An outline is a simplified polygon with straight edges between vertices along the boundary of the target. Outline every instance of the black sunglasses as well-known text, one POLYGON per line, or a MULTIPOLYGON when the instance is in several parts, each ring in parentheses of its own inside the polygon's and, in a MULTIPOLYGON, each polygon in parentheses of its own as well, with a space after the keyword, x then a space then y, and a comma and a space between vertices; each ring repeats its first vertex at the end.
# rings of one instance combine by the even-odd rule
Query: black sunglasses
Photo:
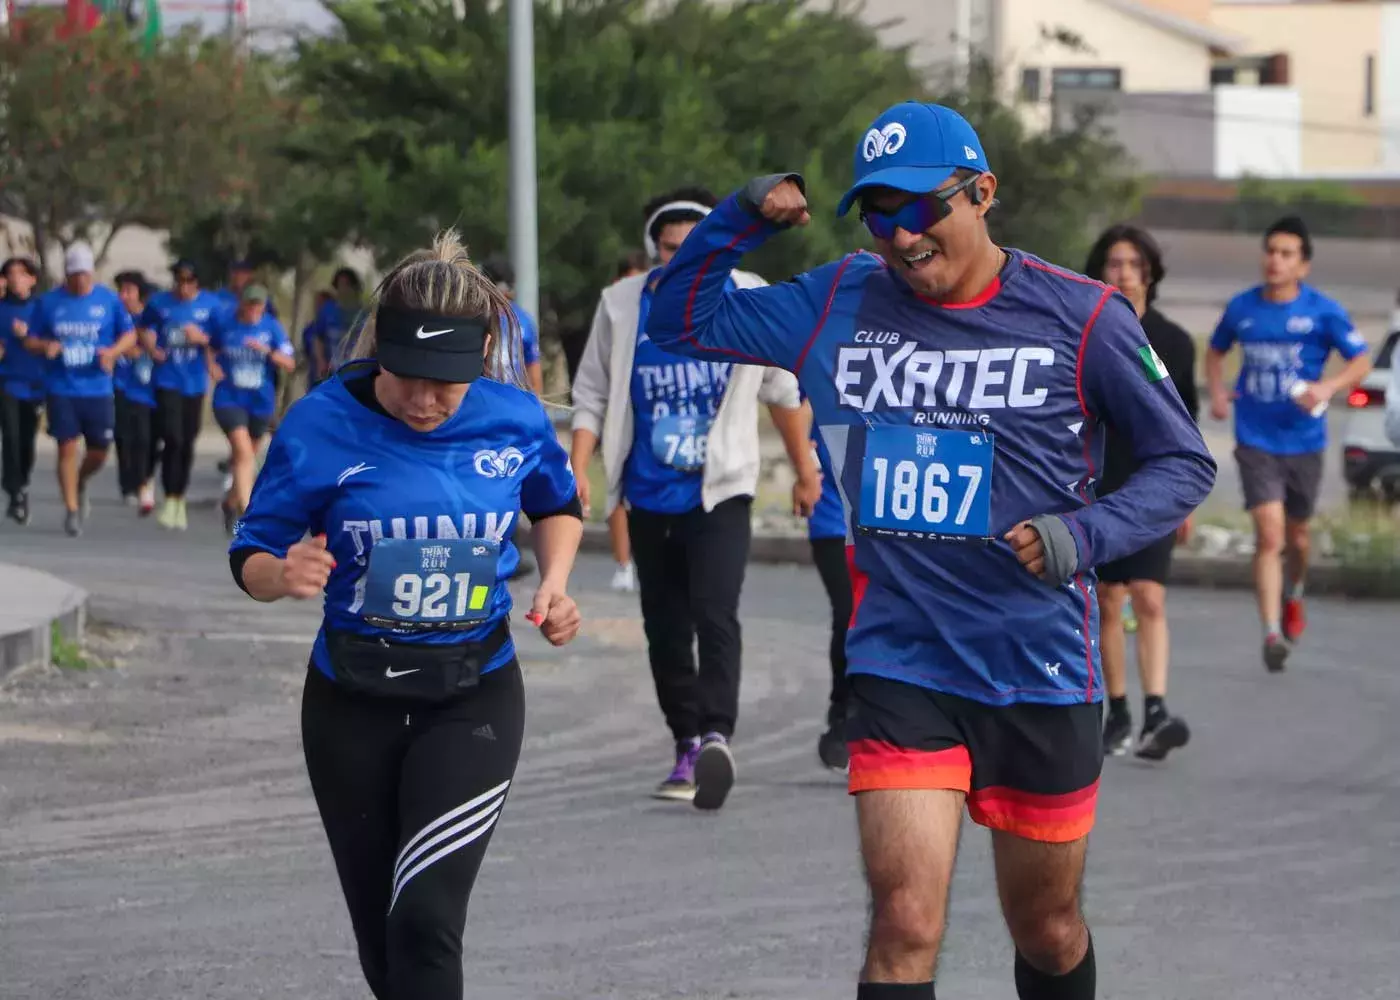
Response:
POLYGON ((890 212, 881 212, 862 203, 860 217, 874 238, 885 240, 893 239, 897 229, 902 228, 911 233, 923 233, 951 214, 950 200, 959 193, 972 187, 981 175, 976 173, 950 187, 926 193, 890 212))

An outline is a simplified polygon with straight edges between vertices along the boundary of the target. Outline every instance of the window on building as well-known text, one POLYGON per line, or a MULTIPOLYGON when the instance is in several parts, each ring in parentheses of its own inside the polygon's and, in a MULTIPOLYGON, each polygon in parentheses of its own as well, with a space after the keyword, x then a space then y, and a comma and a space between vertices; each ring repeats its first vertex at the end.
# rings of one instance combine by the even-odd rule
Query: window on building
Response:
POLYGON ((1230 85, 1235 83, 1237 70, 1233 65, 1218 65, 1211 68, 1210 76, 1210 83, 1213 86, 1224 85, 1230 85))
POLYGON ((1041 99, 1041 88, 1042 74, 1040 68, 1023 68, 1021 72, 1020 89, 1021 100, 1032 103, 1038 103, 1041 99))
POLYGON ((1121 90, 1121 68, 1055 68, 1052 73, 1052 85, 1055 90, 1063 88, 1070 89, 1121 90))
POLYGON ((1375 58, 1374 54, 1368 54, 1365 59, 1363 107, 1363 114, 1369 117, 1375 115, 1375 58))

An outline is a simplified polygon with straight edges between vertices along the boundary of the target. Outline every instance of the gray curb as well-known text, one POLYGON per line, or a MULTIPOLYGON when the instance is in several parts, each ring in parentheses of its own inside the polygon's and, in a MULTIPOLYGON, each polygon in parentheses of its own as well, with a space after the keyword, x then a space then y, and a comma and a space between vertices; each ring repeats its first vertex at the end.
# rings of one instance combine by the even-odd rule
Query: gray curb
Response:
MULTIPOLYGON (((1400 600, 1400 567, 1373 570, 1345 567, 1333 561, 1319 561, 1309 569, 1307 585, 1309 593, 1319 595, 1400 600)), ((1180 552, 1174 557, 1169 581, 1172 585, 1225 590, 1253 590, 1252 564, 1248 558, 1212 557, 1180 552)), ((812 561, 809 542, 805 536, 754 535, 749 560, 756 563, 809 565, 812 561)), ((590 522, 586 523, 581 551, 604 554, 611 549, 606 524, 590 522)), ((528 537, 528 521, 521 526, 518 540, 523 547, 528 537)))
POLYGON ((0 679, 21 668, 51 662, 53 628, 56 622, 59 635, 70 642, 82 643, 87 622, 88 595, 85 590, 46 573, 0 562, 0 679))

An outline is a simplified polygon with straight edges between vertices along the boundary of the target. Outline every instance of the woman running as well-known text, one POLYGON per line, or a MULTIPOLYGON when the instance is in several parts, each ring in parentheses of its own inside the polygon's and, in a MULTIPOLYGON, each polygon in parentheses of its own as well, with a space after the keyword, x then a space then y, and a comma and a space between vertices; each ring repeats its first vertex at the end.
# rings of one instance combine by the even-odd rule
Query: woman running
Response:
POLYGON ((220 300, 212 293, 201 289, 194 264, 182 259, 172 267, 174 290, 152 296, 140 323, 143 344, 155 362, 153 381, 156 391, 158 424, 161 441, 161 464, 164 504, 157 520, 162 527, 173 530, 188 529, 186 499, 209 381, 207 349, 210 329, 221 310, 220 300))
MULTIPOLYGON (((1101 624, 1101 649, 1106 688, 1109 699, 1103 739, 1105 754, 1124 755, 1132 741, 1132 720, 1127 701, 1126 644, 1123 610, 1130 597, 1137 621, 1138 666, 1144 697, 1144 722, 1135 755, 1143 759, 1160 760, 1189 741, 1189 729, 1183 719, 1169 715, 1166 704, 1169 643, 1165 603, 1167 582, 1174 546, 1190 537, 1189 517, 1179 531, 1130 556, 1097 567, 1101 624)), ((1198 418, 1199 406, 1194 374, 1195 350, 1191 336, 1152 307, 1165 272, 1159 247, 1149 233, 1129 225, 1115 225, 1102 234, 1092 249, 1085 267, 1086 275, 1116 286, 1135 308, 1152 350, 1158 355, 1193 419, 1198 418)), ((1096 493, 1100 499, 1122 486, 1136 468, 1128 442, 1109 428, 1106 436, 1103 477, 1096 493)))
POLYGON ((348 904, 364 975, 378 1000, 458 1000, 463 996, 462 940, 470 891, 513 780, 523 735, 524 693, 510 629, 511 595, 505 585, 520 558, 513 541, 520 513, 530 517, 541 579, 528 615, 552 645, 564 645, 577 635, 581 617, 566 588, 582 533, 581 507, 568 459, 539 400, 517 381, 518 331, 508 301, 471 263, 451 232, 399 263, 382 281, 352 350, 353 361, 291 407, 276 433, 229 552, 234 578, 257 601, 324 596, 324 621, 311 653, 302 707, 302 737, 309 776, 348 904))
MULTIPOLYGON (((146 348, 136 342, 118 359, 114 373, 115 401, 115 422, 114 438, 118 459, 118 481, 123 500, 127 505, 137 506, 142 517, 148 516, 154 509, 154 473, 156 465, 155 444, 157 433, 155 390, 152 384, 154 363, 146 348)), ((151 292, 150 285, 140 271, 125 271, 116 275, 114 281, 120 300, 138 326, 151 292)))
POLYGON ((213 399, 214 416, 229 441, 232 485, 222 504, 226 532, 232 533, 233 524, 248 506, 253 482, 255 458, 276 408, 276 384, 273 378, 275 371, 292 372, 295 368, 294 347, 279 321, 268 312, 269 293, 264 285, 245 286, 236 309, 220 318, 212 333, 210 348, 210 372, 215 384, 213 399))

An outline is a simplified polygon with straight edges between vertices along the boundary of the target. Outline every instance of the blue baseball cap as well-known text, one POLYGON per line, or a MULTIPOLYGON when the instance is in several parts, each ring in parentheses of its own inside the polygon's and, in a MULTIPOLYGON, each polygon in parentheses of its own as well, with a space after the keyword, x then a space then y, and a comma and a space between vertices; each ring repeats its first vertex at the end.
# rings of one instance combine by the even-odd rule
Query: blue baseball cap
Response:
POLYGON ((839 202, 837 216, 845 215, 863 190, 873 187, 887 187, 902 191, 921 194, 935 190, 958 168, 971 168, 980 172, 990 170, 979 137, 971 125, 962 115, 945 106, 909 101, 890 107, 874 121, 857 147, 854 158, 854 183, 839 202))

